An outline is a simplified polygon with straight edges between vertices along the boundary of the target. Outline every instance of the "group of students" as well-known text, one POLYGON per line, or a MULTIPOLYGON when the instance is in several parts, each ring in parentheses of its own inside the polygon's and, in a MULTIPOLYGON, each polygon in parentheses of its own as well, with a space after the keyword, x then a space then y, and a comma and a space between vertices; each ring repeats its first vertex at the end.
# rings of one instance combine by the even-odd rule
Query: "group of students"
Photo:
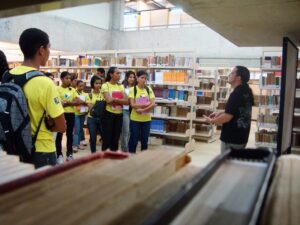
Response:
MULTIPOLYGON (((61 82, 61 86, 56 86, 53 81, 46 75, 40 75, 28 80, 23 88, 24 96, 26 97, 32 135, 37 135, 36 139, 33 143, 34 148, 32 158, 32 163, 38 168, 47 165, 56 165, 64 162, 62 151, 62 141, 63 133, 66 132, 67 140, 67 161, 73 160, 73 149, 78 150, 80 143, 84 140, 83 125, 87 115, 87 125, 90 135, 90 147, 92 153, 96 152, 96 142, 98 133, 101 135, 103 151, 109 150, 116 151, 119 149, 119 140, 122 132, 121 145, 123 151, 127 151, 135 154, 138 141, 141 140, 141 150, 146 150, 150 131, 150 123, 151 119, 150 112, 155 105, 155 97, 151 88, 146 85, 147 78, 148 74, 144 71, 138 71, 136 75, 133 71, 128 71, 122 85, 120 82, 120 70, 116 67, 110 67, 105 77, 105 72, 102 68, 98 70, 99 75, 94 75, 91 79, 91 85, 92 89, 91 93, 83 93, 84 83, 80 80, 74 81, 70 73, 66 71, 60 74, 61 82), (98 100, 106 103, 104 112, 101 118, 95 118, 89 113, 98 100), (76 89, 71 86, 72 80, 76 85, 76 89)), ((19 39, 19 44, 24 57, 22 65, 8 71, 15 77, 21 76, 26 78, 29 73, 39 70, 41 66, 45 66, 48 60, 50 53, 50 43, 48 34, 41 30, 36 28, 30 28, 23 31, 19 39)), ((8 66, 4 70, 8 70, 8 66)))
MULTIPOLYGON (((138 71, 136 75, 132 70, 126 73, 124 81, 120 85, 120 70, 116 67, 110 67, 105 78, 103 75, 103 70, 100 69, 101 75, 94 75, 91 79, 91 93, 86 93, 83 91, 84 87, 83 81, 77 80, 75 89, 71 86, 72 80, 72 75, 66 71, 60 74, 61 84, 58 88, 61 103, 64 109, 64 115, 66 122, 67 150, 67 161, 73 160, 73 150, 77 151, 80 147, 80 141, 84 140, 83 127, 86 115, 88 112, 87 125, 90 136, 90 148, 92 153, 96 152, 97 133, 101 135, 103 151, 109 150, 116 151, 119 149, 119 140, 121 136, 121 149, 126 152, 135 153, 138 142, 141 139, 141 151, 148 149, 148 139, 150 131, 150 123, 151 119, 150 112, 155 105, 155 97, 151 88, 149 88, 146 84, 148 74, 144 71, 138 71), (106 103, 104 114, 101 118, 93 117, 89 112, 98 101, 105 101, 106 103)), ((59 165, 64 162, 62 151, 62 133, 57 133, 56 140, 57 161, 59 165)))

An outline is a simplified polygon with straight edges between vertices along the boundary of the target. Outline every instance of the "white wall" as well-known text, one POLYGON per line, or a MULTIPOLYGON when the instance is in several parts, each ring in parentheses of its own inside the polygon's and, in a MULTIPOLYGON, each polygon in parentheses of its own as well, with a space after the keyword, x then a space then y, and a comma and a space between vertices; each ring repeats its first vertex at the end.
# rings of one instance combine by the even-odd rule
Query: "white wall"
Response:
POLYGON ((246 58, 256 57, 260 57, 262 53, 262 48, 258 47, 257 48, 251 47, 252 48, 244 47, 238 47, 233 44, 214 31, 207 27, 203 26, 204 27, 184 28, 155 29, 140 31, 134 31, 120 32, 114 35, 114 39, 112 41, 112 49, 124 49, 167 48, 172 48, 181 49, 183 48, 196 50, 198 55, 204 57, 235 57, 233 58, 242 57, 246 58))
POLYGON ((54 49, 62 51, 83 51, 99 49, 105 49, 109 48, 110 44, 110 32, 88 25, 58 17, 49 15, 35 14, 30 15, 20 16, 5 19, 0 19, 0 41, 4 41, 18 43, 19 35, 26 29, 32 27, 38 28, 43 30, 48 33, 50 38, 51 46, 54 49))
POLYGON ((109 3, 101 3, 99 4, 95 4, 64 9, 51 11, 43 13, 48 15, 61 17, 67 19, 73 20, 79 22, 97 27, 99 28, 108 30, 110 25, 110 8, 111 4, 109 3))

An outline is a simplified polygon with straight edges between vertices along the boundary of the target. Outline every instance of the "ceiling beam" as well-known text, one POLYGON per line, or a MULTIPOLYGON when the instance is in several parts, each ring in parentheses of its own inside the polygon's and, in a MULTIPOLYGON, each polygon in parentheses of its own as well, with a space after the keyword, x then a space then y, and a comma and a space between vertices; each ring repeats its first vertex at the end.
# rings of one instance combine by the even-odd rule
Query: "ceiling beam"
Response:
POLYGON ((65 8, 78 6, 82 5, 98 3, 105 2, 109 2, 109 0, 31 0, 29 1, 10 0, 1 2, 0 17, 1 18, 14 16, 26 14, 41 12, 52 10, 61 9, 65 8))

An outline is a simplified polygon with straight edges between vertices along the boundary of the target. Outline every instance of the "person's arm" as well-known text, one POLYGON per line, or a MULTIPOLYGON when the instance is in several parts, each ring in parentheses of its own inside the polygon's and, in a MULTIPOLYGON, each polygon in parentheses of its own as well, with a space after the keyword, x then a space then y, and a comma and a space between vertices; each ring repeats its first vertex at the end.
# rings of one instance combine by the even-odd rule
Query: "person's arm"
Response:
POLYGON ((63 107, 74 106, 84 105, 86 103, 80 99, 81 98, 75 97, 76 98, 72 101, 62 101, 63 107))
POLYGON ((147 105, 143 105, 144 107, 136 109, 137 112, 140 113, 141 113, 149 111, 154 107, 155 107, 156 103, 155 105, 155 99, 153 98, 154 99, 150 99, 150 101, 147 105))
POLYGON ((112 98, 112 103, 114 103, 122 105, 128 105, 129 103, 127 96, 123 96, 125 97, 122 99, 120 99, 112 98))
MULTIPOLYGON (((64 133, 66 130, 66 123, 65 119, 64 114, 61 114, 61 115, 57 117, 52 119, 53 120, 53 124, 51 124, 51 129, 49 129, 53 132, 57 132, 64 133)), ((51 123, 51 119, 47 121, 49 122, 47 123, 51 123)))
POLYGON ((216 116, 213 118, 208 117, 204 115, 203 117, 205 118, 207 122, 212 123, 214 123, 218 125, 221 125, 230 121, 231 121, 231 120, 233 117, 233 115, 226 113, 222 113, 218 116, 216 116))

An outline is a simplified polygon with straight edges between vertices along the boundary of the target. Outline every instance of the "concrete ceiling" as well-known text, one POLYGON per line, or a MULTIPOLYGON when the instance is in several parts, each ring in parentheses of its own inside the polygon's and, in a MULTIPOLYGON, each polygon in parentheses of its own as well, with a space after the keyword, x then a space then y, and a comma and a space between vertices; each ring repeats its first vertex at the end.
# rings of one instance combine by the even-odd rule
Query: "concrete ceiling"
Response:
POLYGON ((1 3, 0 14, 0 18, 1 18, 20 15, 32 13, 42 12, 51 10, 60 9, 82 5, 97 3, 106 2, 110 1, 108 0, 22 0, 24 1, 16 0, 9 0, 7 1, 2 1, 1 3))
POLYGON ((282 46, 282 38, 286 36, 290 37, 299 47, 300 41, 300 0, 170 0, 171 3, 177 6, 181 6, 184 10, 187 13, 217 32, 221 35, 235 44, 239 46, 282 46))
MULTIPOLYGON (((281 46, 283 37, 288 35, 299 47, 300 43, 300 0, 168 0, 174 5, 183 7, 184 11, 217 32, 224 37, 239 46, 281 46)), ((40 12, 87 4, 106 2, 110 0, 32 0, 28 1, 10 0, 1 2, 0 18, 25 14, 29 13, 40 12)))

